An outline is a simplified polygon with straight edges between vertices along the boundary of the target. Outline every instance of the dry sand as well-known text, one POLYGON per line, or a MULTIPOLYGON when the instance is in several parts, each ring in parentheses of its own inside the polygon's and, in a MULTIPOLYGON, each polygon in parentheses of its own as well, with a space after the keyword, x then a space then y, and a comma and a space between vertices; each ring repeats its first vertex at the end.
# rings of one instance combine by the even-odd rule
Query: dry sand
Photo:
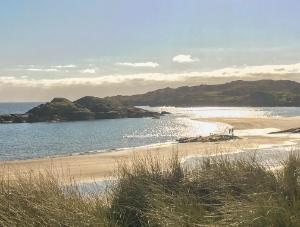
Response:
MULTIPOLYGON (((177 144, 164 144, 159 146, 134 148, 102 153, 98 153, 58 157, 53 157, 37 159, 17 161, 0 162, 0 176, 6 176, 9 174, 13 179, 15 172, 24 173, 36 173, 46 171, 50 171, 61 176, 63 180, 68 180, 71 178, 80 181, 88 181, 109 178, 113 177, 117 170, 119 164, 129 163, 135 158, 141 156, 147 156, 152 155, 157 156, 162 160, 166 160, 171 156, 174 151, 178 151, 180 157, 182 158, 186 156, 198 154, 213 154, 223 152, 234 152, 243 148, 259 148, 259 146, 269 144, 281 144, 291 139, 290 138, 278 135, 278 137, 259 136, 245 137, 238 140, 212 143, 199 143, 177 144)), ((238 129, 271 128, 285 129, 300 126, 300 118, 217 118, 213 119, 198 119, 202 121, 210 121, 227 123, 238 129)))
POLYGON ((232 126, 236 129, 239 130, 250 129, 271 128, 277 128, 281 130, 297 127, 300 127, 300 117, 269 117, 270 118, 264 117, 266 118, 206 118, 196 119, 198 120, 212 122, 219 122, 228 124, 232 126))

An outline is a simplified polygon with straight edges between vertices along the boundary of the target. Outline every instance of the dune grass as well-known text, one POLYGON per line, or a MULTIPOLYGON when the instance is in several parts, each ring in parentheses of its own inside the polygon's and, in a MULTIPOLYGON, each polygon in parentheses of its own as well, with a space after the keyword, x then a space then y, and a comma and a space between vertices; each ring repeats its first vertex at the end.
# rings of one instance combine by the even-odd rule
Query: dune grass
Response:
POLYGON ((82 195, 82 194, 75 183, 69 187, 63 186, 57 177, 50 173, 44 173, 37 175, 23 175, 19 174, 13 181, 5 180, 0 181, 0 226, 107 226, 108 224, 104 208, 105 200, 99 194, 91 197, 82 195))
POLYGON ((117 183, 107 190, 105 196, 97 193, 88 196, 82 194, 75 183, 70 191, 60 184, 56 177, 50 174, 41 174, 35 177, 21 176, 12 182, 5 180, 0 181, 0 226, 229 226, 300 226, 300 158, 298 153, 291 153, 280 170, 273 171, 258 163, 255 158, 244 160, 229 160, 225 157, 217 157, 205 159, 197 168, 190 171, 183 169, 176 154, 171 159, 168 164, 162 162, 157 158, 149 156, 135 160, 131 166, 120 166, 117 183))

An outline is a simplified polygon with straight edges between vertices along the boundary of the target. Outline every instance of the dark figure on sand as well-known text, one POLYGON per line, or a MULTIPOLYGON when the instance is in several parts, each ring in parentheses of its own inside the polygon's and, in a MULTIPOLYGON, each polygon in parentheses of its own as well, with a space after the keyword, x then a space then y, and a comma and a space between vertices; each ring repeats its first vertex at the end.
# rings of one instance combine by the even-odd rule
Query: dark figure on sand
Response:
POLYGON ((234 130, 235 129, 231 128, 229 130, 229 135, 234 136, 234 130))

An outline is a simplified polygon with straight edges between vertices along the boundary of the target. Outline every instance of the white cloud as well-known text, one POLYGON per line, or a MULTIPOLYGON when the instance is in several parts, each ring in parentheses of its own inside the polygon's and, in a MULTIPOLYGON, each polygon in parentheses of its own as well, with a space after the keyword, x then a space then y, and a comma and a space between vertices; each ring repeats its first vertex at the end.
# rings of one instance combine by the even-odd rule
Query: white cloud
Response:
POLYGON ((172 60, 177 63, 193 63, 199 61, 199 59, 198 58, 194 58, 190 55, 181 54, 179 55, 174 56, 172 60))
POLYGON ((42 72, 58 72, 59 70, 58 69, 50 68, 30 68, 26 69, 27 71, 42 72))
POLYGON ((278 80, 283 79, 287 79, 300 82, 300 63, 291 65, 275 65, 253 66, 231 67, 205 72, 169 73, 149 73, 94 76, 94 74, 80 75, 76 77, 67 77, 59 79, 44 79, 31 77, 9 76, 0 76, 0 101, 23 101, 36 100, 34 101, 48 100, 58 96, 74 99, 87 95, 92 95, 100 97, 121 94, 128 94, 126 95, 141 93, 165 87, 174 87, 195 85, 204 84, 211 84, 222 83, 240 79, 247 80, 270 79, 278 80))
MULTIPOLYGON (((216 82, 218 82, 218 78, 237 79, 248 78, 263 79, 267 78, 271 79, 274 77, 284 79, 289 79, 289 76, 298 75, 300 74, 300 63, 296 64, 286 65, 273 65, 253 66, 231 67, 205 72, 170 73, 151 73, 129 74, 106 75, 94 77, 77 77, 57 79, 31 79, 24 77, 19 78, 15 77, 0 77, 0 85, 9 84, 15 84, 25 86, 40 86, 44 87, 59 86, 65 86, 83 84, 95 85, 108 84, 120 84, 128 82, 129 83, 133 81, 156 82, 186 82, 204 79, 209 79, 216 78, 216 82)), ((94 74, 97 70, 95 69, 84 69, 80 71, 83 73, 94 74)))
POLYGON ((79 71, 80 73, 91 74, 95 74, 96 73, 96 69, 94 68, 86 68, 88 69, 83 69, 79 71))
MULTIPOLYGON (((26 67, 29 67, 21 70, 24 70, 34 72, 57 72, 61 71, 63 72, 67 72, 67 70, 63 71, 63 69, 66 69, 77 68, 77 66, 73 64, 68 64, 70 65, 62 65, 48 66, 42 66, 30 65, 26 67)), ((20 65, 17 67, 24 67, 24 65, 20 65)))
POLYGON ((155 62, 139 62, 135 63, 125 62, 121 62, 119 63, 115 63, 115 65, 125 66, 134 67, 144 67, 155 68, 159 66, 159 64, 155 62))
POLYGON ((105 96, 110 95, 143 93, 152 90, 169 86, 176 87, 189 85, 210 84, 222 83, 239 79, 249 80, 268 79, 287 79, 300 81, 300 63, 296 64, 284 65, 269 65, 255 66, 229 67, 212 71, 202 72, 172 73, 151 73, 129 74, 123 74, 99 76, 94 76, 94 74, 89 74, 90 76, 67 77, 59 79, 43 79, 30 77, 8 76, 0 76, 0 100, 7 101, 49 100, 55 96, 61 96, 73 99, 86 95, 105 96))
POLYGON ((52 67, 56 68, 60 68, 58 69, 67 68, 76 68, 77 66, 73 64, 70 64, 66 65, 57 65, 52 67))
POLYGON ((16 78, 12 76, 1 76, 0 78, 0 82, 7 80, 13 80, 16 78))

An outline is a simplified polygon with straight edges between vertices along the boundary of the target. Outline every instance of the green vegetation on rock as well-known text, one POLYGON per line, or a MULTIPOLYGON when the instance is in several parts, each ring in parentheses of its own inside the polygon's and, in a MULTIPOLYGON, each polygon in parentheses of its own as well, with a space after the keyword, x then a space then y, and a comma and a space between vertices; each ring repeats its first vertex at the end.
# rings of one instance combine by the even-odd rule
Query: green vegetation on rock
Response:
POLYGON ((132 105, 143 106, 147 105, 152 106, 250 106, 259 107, 263 106, 267 107, 276 106, 300 106, 300 84, 294 81, 284 80, 280 80, 276 81, 272 80, 246 81, 239 80, 228 83, 213 85, 201 85, 188 87, 188 86, 176 88, 165 88, 143 94, 130 96, 114 96, 109 99, 115 100, 132 105))
POLYGON ((44 104, 42 104, 28 111, 27 114, 29 114, 29 121, 31 122, 54 121, 63 121, 82 120, 86 120, 93 119, 94 117, 94 113, 93 113, 88 109, 80 106, 74 103, 67 99, 63 98, 54 98, 52 101, 44 104))
POLYGON ((4 115, 0 116, 0 123, 12 123, 35 122, 50 122, 73 121, 91 120, 100 119, 132 118, 151 117, 158 117, 162 114, 155 112, 149 111, 129 105, 124 105, 118 101, 114 101, 107 99, 89 96, 87 96, 77 100, 73 102, 67 99, 63 98, 55 98, 50 102, 45 103, 31 109, 25 114, 16 114, 4 115))

